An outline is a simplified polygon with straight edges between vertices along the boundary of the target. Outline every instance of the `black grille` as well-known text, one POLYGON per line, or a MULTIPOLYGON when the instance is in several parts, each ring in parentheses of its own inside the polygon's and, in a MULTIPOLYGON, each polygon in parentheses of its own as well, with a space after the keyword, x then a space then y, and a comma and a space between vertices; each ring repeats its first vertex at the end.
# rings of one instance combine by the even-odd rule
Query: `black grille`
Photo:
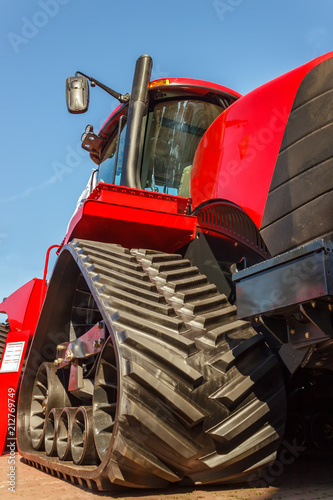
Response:
POLYGON ((241 209, 233 205, 226 202, 214 202, 201 208, 196 209, 194 213, 198 218, 198 224, 200 228, 213 231, 229 237, 238 242, 249 247, 267 259, 269 254, 266 246, 257 228, 249 216, 241 209))

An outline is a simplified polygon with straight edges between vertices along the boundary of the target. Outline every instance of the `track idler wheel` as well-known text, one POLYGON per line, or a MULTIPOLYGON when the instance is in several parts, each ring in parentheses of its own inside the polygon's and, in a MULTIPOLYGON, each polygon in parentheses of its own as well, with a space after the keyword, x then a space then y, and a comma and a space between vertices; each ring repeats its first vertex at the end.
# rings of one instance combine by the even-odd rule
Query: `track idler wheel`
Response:
POLYGON ((30 423, 30 431, 32 447, 37 450, 43 450, 44 446, 45 426, 47 417, 50 410, 54 408, 64 407, 69 401, 63 384, 59 377, 57 370, 53 363, 44 362, 40 366, 36 374, 32 393, 30 423))
POLYGON ((100 460, 104 459, 110 444, 115 422, 115 418, 117 406, 117 386, 118 380, 116 359, 113 345, 110 337, 104 347, 102 352, 95 379, 93 403, 93 425, 96 448, 100 460))

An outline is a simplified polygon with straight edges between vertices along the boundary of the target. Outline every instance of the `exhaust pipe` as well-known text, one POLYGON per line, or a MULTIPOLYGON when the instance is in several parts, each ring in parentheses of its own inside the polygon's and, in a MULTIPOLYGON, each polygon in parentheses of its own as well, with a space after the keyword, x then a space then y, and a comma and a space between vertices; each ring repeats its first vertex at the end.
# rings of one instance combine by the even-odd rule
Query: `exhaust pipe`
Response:
POLYGON ((121 185, 136 188, 141 188, 140 178, 138 164, 141 155, 142 141, 142 131, 148 111, 148 89, 152 67, 152 58, 148 55, 142 55, 137 61, 134 76, 128 114, 123 165, 122 172, 121 185))

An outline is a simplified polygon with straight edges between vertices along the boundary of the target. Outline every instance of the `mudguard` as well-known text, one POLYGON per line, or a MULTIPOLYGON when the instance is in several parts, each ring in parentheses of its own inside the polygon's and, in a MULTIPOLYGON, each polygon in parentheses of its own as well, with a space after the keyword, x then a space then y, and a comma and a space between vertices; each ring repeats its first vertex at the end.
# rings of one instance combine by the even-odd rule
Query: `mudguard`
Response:
POLYGON ((38 319, 45 294, 46 288, 43 280, 34 278, 16 291, 0 304, 0 312, 7 315, 9 326, 9 330, 6 336, 4 347, 0 357, 0 406, 2 410, 0 414, 0 454, 10 451, 9 445, 15 442, 16 404, 23 366, 30 342, 35 330, 38 319))
POLYGON ((329 171, 332 160, 331 133, 333 116, 332 93, 333 52, 331 52, 287 73, 252 91, 232 104, 209 128, 199 144, 192 169, 191 189, 193 208, 203 205, 209 200, 226 200, 244 209, 260 230, 272 256, 316 238, 326 236, 333 231, 331 219, 326 216, 332 207, 331 182, 329 171))

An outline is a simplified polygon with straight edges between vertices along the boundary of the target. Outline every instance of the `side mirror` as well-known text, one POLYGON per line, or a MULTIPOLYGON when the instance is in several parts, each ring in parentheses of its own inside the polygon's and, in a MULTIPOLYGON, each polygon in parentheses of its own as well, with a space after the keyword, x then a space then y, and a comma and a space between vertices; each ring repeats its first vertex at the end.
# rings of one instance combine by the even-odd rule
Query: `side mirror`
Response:
POLYGON ((89 85, 87 79, 83 76, 74 76, 66 79, 66 97, 67 107, 69 112, 77 114, 86 112, 88 108, 89 102, 89 85))

